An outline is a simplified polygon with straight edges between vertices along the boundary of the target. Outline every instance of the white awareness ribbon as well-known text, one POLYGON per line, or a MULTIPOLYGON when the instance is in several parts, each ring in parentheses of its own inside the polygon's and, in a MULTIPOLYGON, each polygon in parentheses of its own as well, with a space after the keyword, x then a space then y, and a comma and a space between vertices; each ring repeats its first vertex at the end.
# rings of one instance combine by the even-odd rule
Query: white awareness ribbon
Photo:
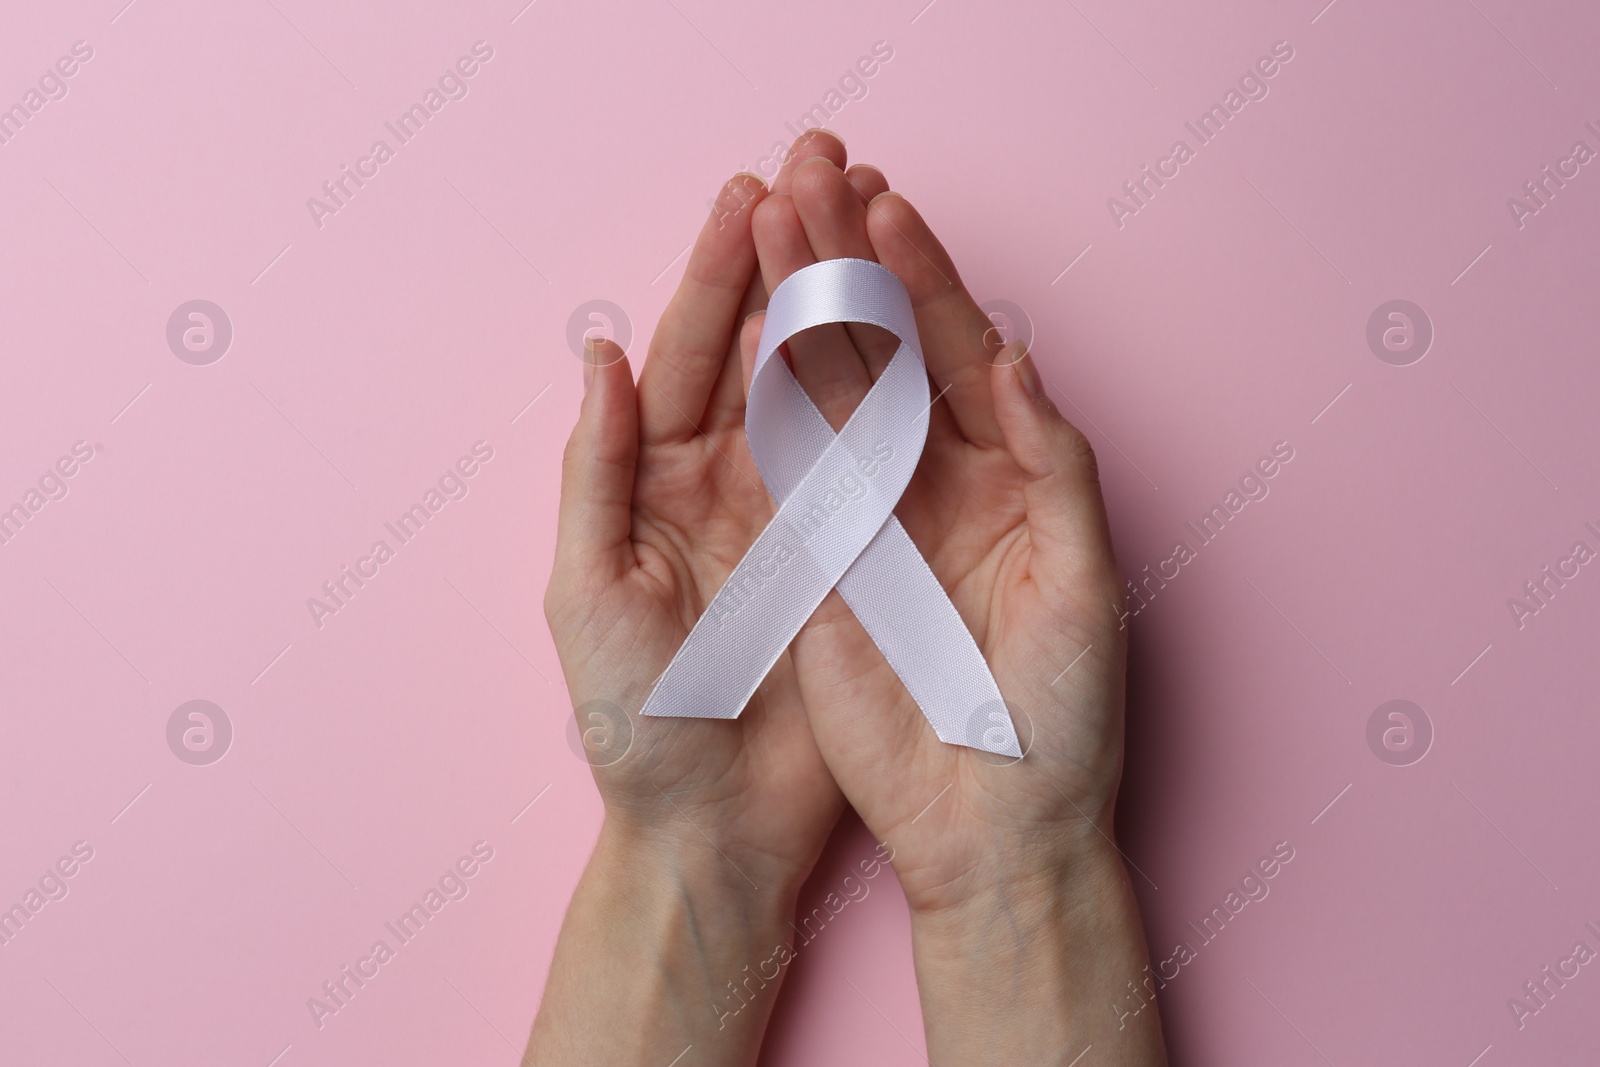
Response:
POLYGON ((791 274, 771 296, 756 358, 745 421, 749 447, 778 511, 711 601, 646 700, 642 715, 735 719, 828 592, 836 587, 943 741, 1015 757, 1023 755, 1009 713, 978 646, 927 563, 892 513, 919 460, 927 436, 930 408, 929 385, 909 297, 899 278, 874 261, 834 258, 791 274), (871 323, 892 332, 902 343, 842 430, 834 432, 777 352, 781 344, 807 328, 837 322, 871 323))

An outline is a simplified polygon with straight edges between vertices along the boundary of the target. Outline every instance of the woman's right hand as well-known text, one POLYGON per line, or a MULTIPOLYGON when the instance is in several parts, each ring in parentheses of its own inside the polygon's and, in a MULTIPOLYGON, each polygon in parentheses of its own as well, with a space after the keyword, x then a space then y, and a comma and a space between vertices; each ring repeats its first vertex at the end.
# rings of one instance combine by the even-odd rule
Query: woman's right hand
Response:
POLYGON ((745 442, 737 331, 745 316, 765 305, 766 291, 758 276, 749 220, 768 189, 752 175, 738 175, 725 184, 692 252, 683 280, 659 322, 637 386, 623 351, 607 339, 594 344, 585 362, 586 395, 564 458, 557 546, 545 607, 593 772, 605 803, 608 832, 680 843, 686 853, 707 852, 734 882, 784 894, 795 891, 818 856, 842 808, 842 799, 815 747, 789 657, 785 653, 745 711, 735 720, 641 717, 637 710, 709 601, 770 518, 774 510, 745 442))
POLYGON ((780 659, 749 705, 735 720, 644 717, 637 712, 694 623, 774 512, 744 441, 744 400, 736 337, 744 316, 766 304, 750 232, 751 213, 768 191, 757 179, 741 175, 726 184, 693 249, 682 283, 660 320, 637 386, 623 352, 607 340, 593 345, 585 365, 586 395, 565 455, 555 564, 544 605, 606 814, 599 839, 567 913, 528 1052, 535 1064, 664 1064, 693 1050, 693 1062, 711 1067, 747 1067, 754 1062, 784 968, 796 898, 842 810, 844 800, 817 751, 788 654, 780 659))

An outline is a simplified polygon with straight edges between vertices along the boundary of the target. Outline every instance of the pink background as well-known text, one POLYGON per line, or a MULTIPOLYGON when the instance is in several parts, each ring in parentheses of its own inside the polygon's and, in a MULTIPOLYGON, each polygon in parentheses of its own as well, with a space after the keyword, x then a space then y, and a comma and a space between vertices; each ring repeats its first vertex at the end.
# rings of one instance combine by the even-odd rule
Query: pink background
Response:
MULTIPOLYGON (((1506 602, 1600 524, 1596 269, 1600 167, 1586 166, 1519 228, 1506 201, 1600 126, 1600 15, 1589 4, 1502 0, 987 3, 959 0, 747 6, 719 0, 420 4, 101 0, 7 6, 0 35, 0 105, 19 100, 80 39, 94 54, 0 151, 6 226, 0 245, 0 507, 11 507, 79 440, 94 454, 0 551, 4 732, 0 906, 18 902, 78 840, 94 855, 0 952, 5 1064, 514 1064, 534 1012, 560 919, 601 815, 588 770, 564 739, 569 711, 542 614, 562 446, 582 389, 567 317, 595 297, 625 307, 640 353, 719 181, 759 161, 877 40, 894 55, 828 123, 922 206, 978 295, 1025 308, 1043 367, 1099 449, 1123 570, 1140 577, 1279 440, 1295 458, 1133 621, 1130 752, 1121 827, 1156 960, 1200 946, 1160 998, 1175 1063, 1499 1065, 1571 1063, 1598 1042, 1600 966, 1586 966, 1519 1028, 1506 1002, 1600 926, 1600 862, 1594 849, 1600 566, 1585 567, 1520 629, 1506 602), (305 1004, 480 839, 495 850, 469 887, 319 1030, 305 1004), (305 203, 479 39, 494 49, 469 86, 319 229, 305 203), (319 630, 305 604, 480 439, 494 450, 468 487, 319 630), (1294 52, 1254 100, 1119 229, 1106 205, 1279 40, 1294 52), (1437 336, 1420 362, 1392 367, 1367 347, 1368 315, 1394 297, 1421 305, 1437 336), (1367 745, 1368 716, 1396 697, 1417 702, 1436 734, 1422 761, 1393 767, 1367 745), (168 316, 197 297, 224 308, 235 336, 219 362, 190 366, 165 341, 168 316), (235 733, 220 762, 190 766, 167 747, 168 717, 193 698, 221 706, 235 733), (1295 857, 1211 944, 1197 923, 1280 840, 1295 857)), ((764 1060, 771 1064, 920 1064, 922 1043, 902 899, 882 880, 797 962, 764 1060)), ((844 829, 814 882, 825 893, 872 844, 859 825, 844 829)))

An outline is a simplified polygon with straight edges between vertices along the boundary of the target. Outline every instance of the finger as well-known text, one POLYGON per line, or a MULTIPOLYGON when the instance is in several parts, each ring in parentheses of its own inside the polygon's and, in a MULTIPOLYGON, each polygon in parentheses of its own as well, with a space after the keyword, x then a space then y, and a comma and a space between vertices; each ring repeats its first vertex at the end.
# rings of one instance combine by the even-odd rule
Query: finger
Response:
POLYGON ((995 407, 991 392, 991 365, 1001 347, 992 323, 964 288, 952 260, 917 211, 899 194, 891 192, 876 196, 867 210, 868 231, 880 262, 896 274, 906 286, 914 309, 926 361, 937 391, 949 388, 945 395, 961 433, 974 444, 999 448, 1004 442, 995 417, 995 407))
POLYGON ((845 175, 865 203, 869 203, 873 198, 889 190, 890 186, 881 170, 868 164, 855 164, 845 171, 845 175))
POLYGON ((847 152, 843 142, 838 136, 824 129, 814 128, 806 131, 796 138, 784 163, 772 182, 772 192, 788 194, 793 175, 800 167, 811 159, 821 156, 828 159, 842 170, 846 166, 847 152))
MULTIPOLYGON (((796 378, 834 430, 841 428, 872 382, 843 325, 830 324, 812 328, 789 340, 790 365, 796 378)), ((774 193, 759 205, 752 224, 761 272, 769 293, 793 273, 817 261, 791 196, 774 193)))
POLYGON ((752 314, 744 321, 739 338, 741 382, 744 395, 748 397, 753 375, 754 363, 766 314, 763 310, 752 314))
POLYGON ((1111 541, 1093 450, 1085 436, 1060 414, 1047 394, 1034 361, 1020 341, 1004 348, 999 363, 991 369, 996 415, 1008 452, 1028 478, 1024 490, 1030 546, 1030 575, 1049 594, 1066 597, 1103 583, 1116 587, 1111 541))
MULTIPOLYGON (((877 257, 867 230, 866 204, 842 171, 826 158, 815 158, 798 167, 792 180, 791 196, 815 257, 819 260, 856 258, 876 261, 877 257)), ((846 324, 846 330, 874 380, 899 347, 899 342, 889 331, 867 324, 846 324)))
POLYGON ((631 369, 623 350, 610 340, 596 339, 593 350, 585 354, 586 389, 578 419, 563 456, 556 554, 556 573, 586 573, 613 579, 625 573, 631 563, 632 494, 638 447, 638 406, 631 369))
POLYGON ((658 323, 639 382, 641 441, 650 445, 686 440, 697 432, 707 401, 730 354, 738 311, 755 272, 756 258, 749 231, 753 212, 767 194, 765 185, 753 175, 741 174, 725 183, 691 253, 683 279, 658 323))
POLYGON ((748 392, 748 381, 741 372, 742 330, 752 315, 761 321, 768 298, 764 281, 758 271, 753 278, 738 311, 738 318, 741 328, 714 388, 702 421, 702 427, 708 434, 743 425, 746 399, 748 392))

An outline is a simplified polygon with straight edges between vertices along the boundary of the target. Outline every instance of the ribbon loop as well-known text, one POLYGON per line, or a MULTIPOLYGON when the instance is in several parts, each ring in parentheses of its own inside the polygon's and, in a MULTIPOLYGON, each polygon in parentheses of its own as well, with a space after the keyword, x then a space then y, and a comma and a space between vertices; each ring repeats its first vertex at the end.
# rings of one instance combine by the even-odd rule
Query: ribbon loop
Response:
POLYGON ((898 279, 878 263, 855 259, 825 260, 794 273, 772 295, 758 348, 746 412, 746 431, 753 458, 779 510, 712 600, 644 703, 643 715, 715 718, 736 718, 777 660, 830 590, 837 588, 940 737, 947 742, 1020 758, 1022 753, 995 679, 955 607, 892 512, 914 471, 926 440, 930 407, 928 380, 908 294, 898 279), (860 322, 880 326, 897 336, 901 345, 843 428, 836 434, 776 352, 784 342, 807 328, 834 322, 860 322))

